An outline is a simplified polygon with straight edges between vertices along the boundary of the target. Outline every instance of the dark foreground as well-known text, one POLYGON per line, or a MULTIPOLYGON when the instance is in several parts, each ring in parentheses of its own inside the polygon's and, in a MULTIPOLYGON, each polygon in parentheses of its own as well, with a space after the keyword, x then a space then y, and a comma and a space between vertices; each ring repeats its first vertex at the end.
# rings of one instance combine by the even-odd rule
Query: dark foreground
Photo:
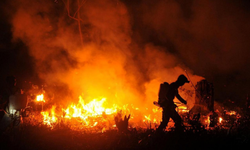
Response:
POLYGON ((120 133, 115 130, 110 130, 103 133, 96 133, 73 131, 69 129, 61 129, 51 130, 45 127, 25 126, 25 127, 13 129, 6 134, 1 136, 1 150, 14 149, 18 150, 21 149, 33 150, 34 149, 38 150, 47 149, 53 150, 57 149, 70 150, 81 149, 86 150, 90 149, 93 150, 98 149, 102 150, 109 149, 157 149, 201 149, 199 150, 208 149, 249 149, 248 145, 250 142, 250 133, 248 128, 238 128, 235 130, 231 130, 220 128, 216 128, 212 130, 203 130, 195 131, 192 129, 187 130, 184 132, 179 133, 175 131, 171 131, 160 134, 156 134, 154 130, 146 130, 132 129, 127 133, 120 133))

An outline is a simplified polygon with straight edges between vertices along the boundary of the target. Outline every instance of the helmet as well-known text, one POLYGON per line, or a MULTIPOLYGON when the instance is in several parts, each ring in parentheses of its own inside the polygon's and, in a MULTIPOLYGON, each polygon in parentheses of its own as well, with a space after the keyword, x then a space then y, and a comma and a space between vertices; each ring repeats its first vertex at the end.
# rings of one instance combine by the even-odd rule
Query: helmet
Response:
POLYGON ((187 77, 184 75, 182 74, 178 77, 177 81, 183 83, 189 83, 191 81, 188 81, 187 77))

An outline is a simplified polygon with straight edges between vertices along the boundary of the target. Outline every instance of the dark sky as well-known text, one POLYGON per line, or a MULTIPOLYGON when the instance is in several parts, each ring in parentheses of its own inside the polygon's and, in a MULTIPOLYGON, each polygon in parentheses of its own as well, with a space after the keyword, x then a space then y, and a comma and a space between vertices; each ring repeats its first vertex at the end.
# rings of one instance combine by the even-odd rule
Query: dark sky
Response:
MULTIPOLYGON (((250 85, 250 62, 249 58, 250 52, 250 17, 250 3, 246 0, 222 0, 218 1, 206 0, 160 0, 156 2, 151 0, 122 0, 121 2, 112 0, 107 0, 102 3, 104 7, 110 3, 123 3, 128 12, 128 16, 130 21, 132 46, 134 42, 139 47, 143 47, 148 43, 164 48, 166 52, 172 54, 177 57, 180 62, 192 70, 194 74, 201 76, 214 84, 215 95, 216 100, 221 101, 229 99, 233 100, 237 103, 242 104, 250 92, 249 83, 250 85)), ((32 80, 37 83, 38 76, 34 64, 35 60, 30 51, 25 41, 21 39, 13 40, 13 29, 12 20, 15 13, 18 9, 18 5, 13 1, 2 0, 0 3, 0 18, 1 20, 0 25, 1 29, 0 36, 0 45, 1 81, 8 75, 12 74, 16 75, 20 80, 32 80)), ((50 16, 67 16, 63 7, 63 3, 58 0, 58 4, 51 2, 49 9, 55 5, 53 12, 50 16), (64 14, 59 12, 64 10, 64 14)), ((92 29, 91 24, 84 24, 84 28, 92 29)), ((40 13, 41 18, 45 14, 40 13)))
POLYGON ((152 1, 126 1, 124 2, 133 7, 129 7, 134 20, 134 29, 140 38, 140 42, 154 42, 155 44, 167 47, 170 52, 174 53, 189 67, 197 74, 202 76, 214 84, 216 100, 231 99, 235 101, 244 101, 249 93, 250 75, 249 64, 250 46, 249 42, 250 36, 250 18, 249 1, 240 0, 238 1, 229 0, 213 1, 199 1, 194 0, 188 1, 184 0, 168 1, 161 0, 156 2, 152 1))

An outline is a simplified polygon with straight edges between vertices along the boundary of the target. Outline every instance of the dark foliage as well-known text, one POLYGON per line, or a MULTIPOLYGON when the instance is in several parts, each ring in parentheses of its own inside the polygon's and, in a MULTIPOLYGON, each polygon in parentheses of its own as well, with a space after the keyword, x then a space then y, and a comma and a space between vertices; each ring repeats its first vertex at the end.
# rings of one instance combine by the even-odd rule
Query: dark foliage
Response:
POLYGON ((222 128, 214 128, 211 130, 197 130, 189 128, 183 132, 170 131, 156 134, 154 130, 130 129, 125 133, 119 132, 116 130, 109 130, 103 133, 97 133, 74 131, 67 128, 57 129, 52 130, 44 126, 21 126, 12 129, 5 134, 1 135, 1 145, 0 149, 38 149, 36 150, 43 149, 99 149, 142 149, 146 150, 155 149, 228 149, 236 148, 239 149, 245 147, 249 142, 250 137, 249 126, 242 124, 236 128, 231 130, 222 128))

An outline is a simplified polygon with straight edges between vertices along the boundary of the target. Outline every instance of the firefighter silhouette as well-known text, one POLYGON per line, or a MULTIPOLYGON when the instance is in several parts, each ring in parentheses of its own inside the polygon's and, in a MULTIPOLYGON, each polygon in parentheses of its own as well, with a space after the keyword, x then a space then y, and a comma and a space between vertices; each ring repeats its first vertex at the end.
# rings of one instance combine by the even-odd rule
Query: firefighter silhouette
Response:
POLYGON ((180 75, 176 81, 170 84, 165 83, 161 84, 159 92, 159 98, 158 102, 161 107, 163 108, 162 115, 162 121, 158 128, 157 127, 157 132, 162 131, 165 129, 168 124, 170 118, 172 118, 175 123, 175 129, 178 130, 182 130, 183 128, 182 124, 182 120, 180 116, 176 110, 174 109, 177 107, 174 103, 174 101, 173 101, 175 97, 181 102, 185 104, 187 104, 187 102, 179 95, 178 90, 179 87, 184 85, 185 83, 189 83, 188 79, 183 74, 181 75, 180 75))

